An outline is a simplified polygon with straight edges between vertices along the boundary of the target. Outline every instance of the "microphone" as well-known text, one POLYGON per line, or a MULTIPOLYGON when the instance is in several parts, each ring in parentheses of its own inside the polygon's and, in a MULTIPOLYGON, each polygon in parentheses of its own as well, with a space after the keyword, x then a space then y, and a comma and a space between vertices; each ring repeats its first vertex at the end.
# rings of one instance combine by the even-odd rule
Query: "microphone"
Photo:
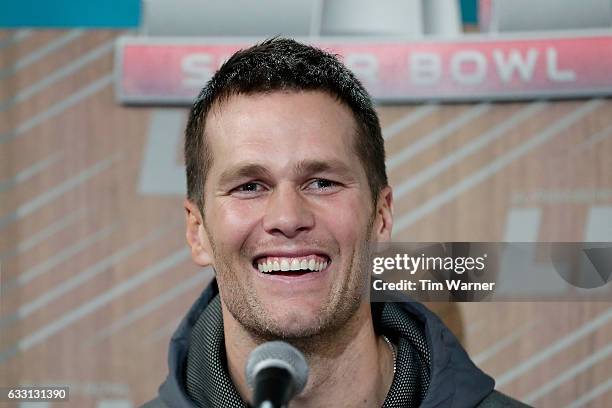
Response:
POLYGON ((302 391, 306 384, 308 376, 308 365, 303 354, 297 349, 284 341, 270 341, 262 344, 254 349, 249 356, 246 367, 246 378, 249 385, 253 390, 253 407, 258 408, 281 408, 286 406, 290 400, 302 391))

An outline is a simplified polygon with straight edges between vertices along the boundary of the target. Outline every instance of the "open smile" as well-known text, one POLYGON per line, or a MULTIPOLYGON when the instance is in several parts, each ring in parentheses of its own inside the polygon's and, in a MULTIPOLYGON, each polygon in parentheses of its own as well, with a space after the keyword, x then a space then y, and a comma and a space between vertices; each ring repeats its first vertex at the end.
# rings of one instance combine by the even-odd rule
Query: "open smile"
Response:
POLYGON ((254 267, 263 273, 290 272, 318 272, 326 268, 331 262, 327 256, 312 254, 311 255, 291 257, 285 256, 266 256, 255 259, 253 263, 254 267))

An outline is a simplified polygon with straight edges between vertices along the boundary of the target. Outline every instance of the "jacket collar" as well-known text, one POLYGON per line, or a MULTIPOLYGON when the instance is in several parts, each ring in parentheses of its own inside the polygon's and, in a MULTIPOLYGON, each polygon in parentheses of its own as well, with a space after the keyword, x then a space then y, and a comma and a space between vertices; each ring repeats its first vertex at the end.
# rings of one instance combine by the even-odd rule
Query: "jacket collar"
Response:
MULTIPOLYGON (((421 408, 447 407, 456 408, 466 408, 475 406, 494 389, 494 380, 476 367, 456 338, 435 314, 418 302, 402 302, 393 305, 413 317, 422 324, 430 352, 430 384, 421 408)), ((173 336, 170 343, 168 358, 169 374, 159 390, 160 399, 171 407, 192 407, 196 406, 188 396, 186 390, 185 377, 190 338, 198 319, 219 291, 215 279, 196 301, 180 324, 173 336)), ((402 332, 400 328, 399 333, 401 338, 402 332)), ((394 332, 399 328, 392 328, 394 332)))

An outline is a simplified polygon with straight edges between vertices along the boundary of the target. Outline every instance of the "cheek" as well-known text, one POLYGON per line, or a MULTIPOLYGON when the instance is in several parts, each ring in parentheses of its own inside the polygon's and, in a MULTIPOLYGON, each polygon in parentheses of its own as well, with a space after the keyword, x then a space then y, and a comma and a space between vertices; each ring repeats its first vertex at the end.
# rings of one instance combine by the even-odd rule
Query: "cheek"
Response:
POLYGON ((213 230, 214 238, 226 245, 241 245, 244 240, 252 230, 260 218, 260 205, 253 200, 230 200, 220 202, 213 211, 210 211, 211 223, 214 225, 213 230))
POLYGON ((363 236, 366 229, 370 215, 368 203, 364 203, 360 197, 345 197, 341 202, 331 203, 326 208, 325 215, 319 219, 324 221, 327 230, 339 241, 341 246, 353 246, 357 243, 367 238, 363 236))

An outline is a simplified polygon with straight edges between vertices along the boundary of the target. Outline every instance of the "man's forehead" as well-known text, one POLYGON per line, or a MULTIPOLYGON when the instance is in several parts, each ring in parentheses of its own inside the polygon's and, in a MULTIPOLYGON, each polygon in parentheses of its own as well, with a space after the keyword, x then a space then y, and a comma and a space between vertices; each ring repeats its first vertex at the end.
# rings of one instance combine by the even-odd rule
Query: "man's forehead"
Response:
POLYGON ((227 121, 249 121, 248 125, 255 123, 262 123, 266 120, 270 121, 274 120, 281 121, 288 117, 293 123, 300 120, 315 119, 318 123, 328 120, 334 125, 347 125, 356 131, 359 127, 352 112, 348 106, 327 92, 316 90, 278 90, 280 91, 233 94, 222 98, 215 102, 207 114, 205 120, 205 133, 210 133, 211 128, 228 125, 227 121))
POLYGON ((355 160, 354 144, 358 130, 352 112, 342 104, 323 92, 278 92, 261 95, 238 95, 224 102, 225 107, 207 117, 204 135, 215 162, 221 164, 217 159, 224 159, 224 168, 248 157, 275 156, 280 160, 289 157, 295 162, 306 163, 306 159, 327 158, 337 158, 349 163, 355 160))

